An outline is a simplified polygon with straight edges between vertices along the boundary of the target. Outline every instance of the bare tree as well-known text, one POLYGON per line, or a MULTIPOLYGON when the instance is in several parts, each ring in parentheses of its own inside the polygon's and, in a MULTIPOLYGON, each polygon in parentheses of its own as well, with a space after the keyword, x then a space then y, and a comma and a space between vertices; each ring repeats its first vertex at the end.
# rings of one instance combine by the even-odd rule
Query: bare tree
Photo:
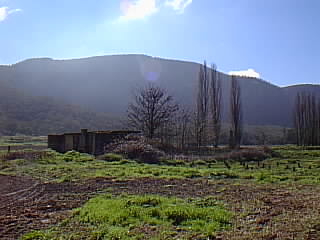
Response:
POLYGON ((319 97, 316 103, 316 117, 315 126, 317 130, 316 131, 316 141, 317 145, 320 145, 320 99, 319 97))
POLYGON ((128 120, 130 125, 138 129, 142 130, 147 137, 152 138, 155 136, 155 132, 163 125, 170 120, 173 115, 178 109, 178 105, 173 102, 172 96, 168 95, 166 90, 151 84, 137 91, 135 95, 133 103, 130 104, 128 110, 128 120))
POLYGON ((230 133, 230 147, 233 148, 239 148, 240 146, 242 135, 242 116, 241 95, 241 91, 239 83, 236 77, 235 76, 231 76, 230 103, 231 126, 230 133))
POLYGON ((302 146, 304 137, 303 135, 304 133, 303 129, 304 123, 303 118, 304 114, 303 101, 302 102, 303 97, 301 93, 298 93, 296 97, 295 103, 294 114, 294 123, 296 131, 296 137, 297 145, 302 146))
POLYGON ((296 97, 294 111, 294 122, 296 133, 297 144, 300 146, 318 145, 320 138, 319 133, 320 119, 320 107, 319 100, 317 103, 316 97, 312 94, 302 93, 298 93, 296 97))
POLYGON ((219 142, 220 138, 221 126, 221 101, 222 97, 221 86, 221 81, 219 77, 218 73, 214 64, 212 64, 210 74, 211 79, 210 84, 210 94, 211 104, 210 102, 211 110, 212 123, 213 135, 213 144, 217 149, 219 142))
POLYGON ((162 150, 169 151, 171 151, 175 144, 177 134, 175 130, 176 128, 175 116, 172 116, 167 120, 163 122, 157 132, 157 135, 160 139, 162 150))
POLYGON ((178 111, 176 118, 176 131, 177 141, 177 145, 180 150, 184 151, 186 148, 187 143, 189 143, 190 139, 190 135, 191 135, 190 131, 191 113, 188 109, 184 108, 178 111))
POLYGON ((261 127, 255 129, 255 136, 257 143, 257 144, 262 145, 266 145, 268 138, 268 137, 266 133, 264 128, 263 127, 259 128, 261 127))
POLYGON ((206 144, 207 138, 208 112, 209 114, 209 83, 208 72, 207 68, 206 61, 204 61, 204 64, 200 66, 199 76, 198 81, 198 91, 197 93, 196 112, 195 133, 196 137, 197 144, 199 149, 204 144, 206 144))

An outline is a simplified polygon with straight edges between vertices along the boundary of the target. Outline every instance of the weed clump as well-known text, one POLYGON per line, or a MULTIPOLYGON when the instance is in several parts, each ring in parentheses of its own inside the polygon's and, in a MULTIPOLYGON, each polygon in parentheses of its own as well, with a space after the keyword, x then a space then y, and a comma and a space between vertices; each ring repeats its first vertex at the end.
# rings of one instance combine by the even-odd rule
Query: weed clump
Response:
POLYGON ((92 161, 94 160, 92 156, 88 154, 80 153, 76 151, 72 150, 73 151, 69 151, 63 154, 62 155, 61 157, 63 161, 70 162, 74 161, 83 162, 92 161))
POLYGON ((235 151, 224 153, 219 154, 215 156, 215 160, 219 161, 223 161, 230 160, 240 162, 240 163, 253 161, 254 162, 260 162, 269 158, 274 157, 278 158, 282 156, 281 155, 280 153, 275 151, 269 147, 265 146, 264 147, 252 148, 243 149, 235 151))
POLYGON ((202 166, 206 166, 207 164, 207 162, 203 160, 199 159, 195 161, 194 160, 194 165, 202 166))
POLYGON ((119 154, 111 153, 107 153, 101 156, 99 156, 99 159, 111 162, 121 161, 123 158, 123 156, 119 154))
POLYGON ((162 159, 161 162, 162 164, 170 166, 184 166, 188 164, 183 160, 179 159, 173 160, 175 159, 162 159))
POLYGON ((22 236, 21 240, 34 240, 38 239, 45 240, 49 240, 50 238, 51 237, 47 234, 41 231, 33 231, 29 233, 28 233, 23 236, 22 236))
MULTIPOLYGON (((224 229, 230 225, 231 214, 215 201, 212 199, 190 199, 187 201, 177 198, 169 198, 152 195, 138 196, 126 196, 114 197, 109 194, 104 196, 100 196, 90 200, 83 208, 79 209, 75 212, 74 220, 83 224, 88 224, 96 227, 103 226, 108 229, 116 228, 120 231, 117 233, 125 239, 135 239, 130 237, 131 230, 135 229, 142 225, 145 226, 156 226, 160 228, 175 229, 173 228, 178 227, 186 232, 203 234, 206 236, 212 236, 218 230, 224 229)), ((106 231, 101 237, 107 239, 111 239, 110 231, 106 231)))
POLYGON ((229 153, 221 154, 215 157, 216 160, 219 161, 224 161, 228 160, 237 161, 241 163, 246 162, 254 161, 255 162, 260 162, 264 160, 273 156, 273 155, 268 152, 266 152, 262 149, 258 148, 260 149, 246 149, 237 151, 233 151, 229 153))

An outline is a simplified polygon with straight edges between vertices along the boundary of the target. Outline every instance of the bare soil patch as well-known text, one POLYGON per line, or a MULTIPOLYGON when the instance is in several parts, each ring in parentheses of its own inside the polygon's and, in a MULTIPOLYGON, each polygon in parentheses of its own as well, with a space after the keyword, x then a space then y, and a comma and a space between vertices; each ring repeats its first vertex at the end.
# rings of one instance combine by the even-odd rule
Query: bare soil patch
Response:
POLYGON ((70 214, 70 210, 80 206, 90 198, 106 189, 115 194, 127 193, 132 194, 159 194, 169 196, 175 196, 184 198, 195 197, 213 196, 225 202, 228 208, 235 212, 232 229, 218 234, 217 239, 320 239, 320 219, 320 206, 318 202, 320 198, 320 187, 312 185, 288 185, 284 186, 272 185, 260 185, 249 182, 242 182, 237 184, 236 180, 219 180, 210 182, 203 180, 173 180, 144 178, 122 181, 109 178, 97 178, 79 182, 53 183, 40 182, 28 177, 17 177, 0 175, 0 233, 1 239, 16 239, 24 233, 37 229, 47 228, 59 222, 70 214))

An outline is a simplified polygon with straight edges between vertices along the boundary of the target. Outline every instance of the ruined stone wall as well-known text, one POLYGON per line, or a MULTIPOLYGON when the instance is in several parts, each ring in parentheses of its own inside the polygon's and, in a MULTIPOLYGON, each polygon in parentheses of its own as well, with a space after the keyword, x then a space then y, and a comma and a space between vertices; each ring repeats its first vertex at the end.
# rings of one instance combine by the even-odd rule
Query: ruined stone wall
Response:
POLYGON ((104 149, 106 145, 110 144, 113 140, 112 136, 110 134, 100 133, 95 133, 95 140, 94 153, 95 155, 99 155, 104 154, 104 149))
POLYGON ((65 135, 65 151, 67 151, 65 152, 70 151, 74 149, 73 146, 73 135, 65 135))
POLYGON ((85 129, 81 129, 81 133, 69 133, 61 135, 48 135, 48 148, 55 150, 62 153, 73 150, 77 151, 96 155, 100 155, 105 153, 105 147, 109 144, 113 142, 118 139, 121 139, 131 133, 137 133, 133 131, 109 131, 93 132, 89 132, 85 129))
POLYGON ((100 132, 95 133, 95 144, 94 148, 95 148, 94 154, 96 155, 100 155, 105 153, 105 149, 107 146, 109 144, 117 140, 125 138, 128 134, 132 133, 136 133, 137 132, 129 131, 113 131, 108 133, 100 132))
POLYGON ((88 153, 88 133, 87 129, 82 129, 81 132, 79 142, 79 148, 78 150, 79 152, 88 153))
POLYGON ((48 148, 52 149, 58 152, 65 152, 65 140, 64 135, 48 135, 48 148))

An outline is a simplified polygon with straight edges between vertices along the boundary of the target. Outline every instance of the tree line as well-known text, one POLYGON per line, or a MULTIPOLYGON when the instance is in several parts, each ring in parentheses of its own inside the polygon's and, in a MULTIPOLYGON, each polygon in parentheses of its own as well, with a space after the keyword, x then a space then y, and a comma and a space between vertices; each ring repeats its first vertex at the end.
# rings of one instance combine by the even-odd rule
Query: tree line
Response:
MULTIPOLYGON (((179 106, 171 95, 169 95, 167 90, 151 83, 135 92, 134 100, 129 104, 128 111, 128 122, 130 126, 140 130, 150 139, 156 138, 160 139, 161 143, 175 146, 182 151, 188 148, 193 147, 199 151, 204 147, 211 146, 218 147, 220 143, 221 131, 221 122, 223 98, 222 93, 222 81, 215 65, 211 65, 211 68, 207 67, 206 60, 204 64, 200 65, 197 83, 197 91, 194 108, 179 106)), ((230 121, 229 140, 229 146, 234 149, 240 147, 243 132, 241 94, 241 90, 239 82, 235 76, 231 76, 230 98, 229 117, 230 121)))
POLYGON ((311 93, 302 92, 297 94, 295 102, 294 113, 294 126, 296 134, 296 139, 297 145, 302 146, 313 146, 320 145, 320 99, 317 99, 315 95, 311 93))

